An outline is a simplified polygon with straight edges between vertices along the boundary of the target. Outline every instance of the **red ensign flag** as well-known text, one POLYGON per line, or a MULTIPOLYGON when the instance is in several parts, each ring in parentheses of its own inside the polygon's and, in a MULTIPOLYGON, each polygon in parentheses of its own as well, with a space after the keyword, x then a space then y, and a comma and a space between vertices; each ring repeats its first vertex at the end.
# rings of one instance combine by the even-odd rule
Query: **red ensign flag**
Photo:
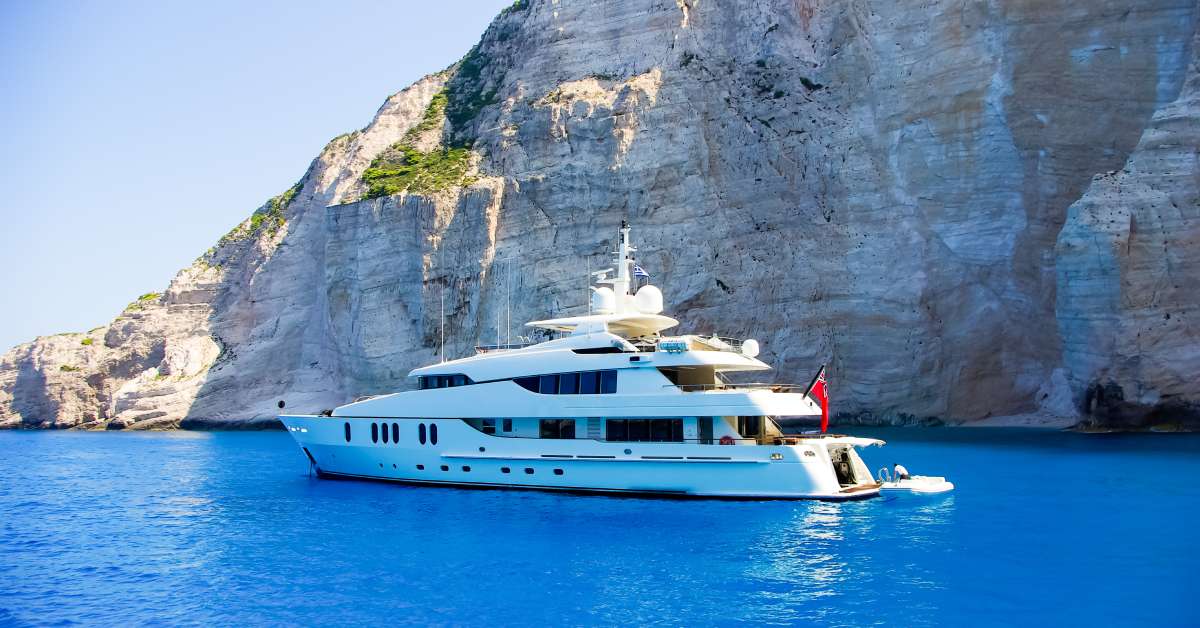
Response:
POLYGON ((827 432, 829 418, 828 407, 828 399, 826 378, 824 365, 822 366, 816 378, 811 385, 807 395, 811 398, 820 403, 822 411, 821 426, 821 433, 827 432))

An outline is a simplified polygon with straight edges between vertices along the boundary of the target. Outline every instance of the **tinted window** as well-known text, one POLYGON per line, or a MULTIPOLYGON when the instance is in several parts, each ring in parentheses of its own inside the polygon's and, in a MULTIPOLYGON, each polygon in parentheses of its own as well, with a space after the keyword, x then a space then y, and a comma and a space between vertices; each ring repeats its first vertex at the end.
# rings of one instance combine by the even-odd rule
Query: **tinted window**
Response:
POLYGON ((344 425, 344 434, 346 442, 351 442, 351 426, 347 421, 344 425))
POLYGON ((563 470, 559 468, 557 468, 553 471, 555 475, 563 475, 563 470))
POLYGON ((564 373, 559 375, 559 394, 575 394, 579 392, 579 373, 564 373))
POLYGON ((481 431, 486 434, 495 434, 495 419, 482 419, 481 431))
POLYGON ((650 423, 650 440, 654 442, 666 442, 670 440, 671 436, 671 427, 669 421, 659 420, 652 420, 650 423))
POLYGON ((392 431, 392 439, 393 443, 398 443, 399 439, 399 430, 398 423, 393 423, 391 427, 392 431))
POLYGON ((374 443, 378 442, 378 426, 376 423, 372 423, 371 428, 372 442, 374 443))
POLYGON ((380 425, 382 433, 381 436, 384 443, 389 443, 389 433, 388 424, 382 424, 380 425))
POLYGON ((502 467, 501 470, 501 472, 507 474, 511 471, 509 467, 502 467))
POLYGON ((738 416, 738 432, 744 437, 758 437, 761 427, 761 417, 757 416, 738 416))
POLYGON ((628 422, 628 441, 643 442, 649 440, 649 430, 648 421, 644 419, 630 419, 628 422))
POLYGON ((624 441, 628 439, 628 430, 627 421, 623 419, 611 419, 607 421, 607 430, 606 439, 612 441, 624 441))
POLYGON ((580 374, 580 379, 579 392, 582 394, 596 394, 599 390, 599 372, 584 372, 580 374))
POLYGON ((436 445, 438 441, 438 432, 436 424, 430 424, 430 440, 431 444, 436 445))
POLYGON ((557 375, 543 375, 540 377, 539 392, 542 394, 557 394, 557 375))
POLYGON ((512 432, 512 419, 506 417, 503 421, 503 432, 512 432))
POLYGON ((539 377, 524 377, 522 378, 518 378, 514 380, 520 386, 531 392, 538 392, 539 377))
POLYGON ((606 394, 612 394, 616 392, 617 388, 617 371, 612 370, 601 371, 601 393, 606 394))
POLYGON ((423 389, 422 390, 430 388, 429 377, 422 376, 418 378, 419 389, 423 389))
POLYGON ((540 437, 546 439, 572 439, 576 437, 575 426, 575 421, 572 419, 542 419, 540 422, 540 437))
POLYGON ((466 384, 466 379, 465 375, 460 374, 452 376, 451 386, 462 386, 466 384))
POLYGON ((422 423, 419 426, 418 435, 420 444, 426 444, 426 425, 422 423))

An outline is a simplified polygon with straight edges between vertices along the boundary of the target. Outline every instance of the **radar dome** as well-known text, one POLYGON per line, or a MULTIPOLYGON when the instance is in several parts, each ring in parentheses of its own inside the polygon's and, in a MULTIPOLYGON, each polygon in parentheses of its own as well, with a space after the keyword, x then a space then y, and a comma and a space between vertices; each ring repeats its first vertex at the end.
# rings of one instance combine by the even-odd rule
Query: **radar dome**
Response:
POLYGON ((595 313, 602 314, 609 314, 615 311, 616 300, 614 291, 610 288, 606 287, 592 287, 593 292, 591 298, 592 309, 595 313))
POLYGON ((742 344, 742 354, 752 359, 758 355, 760 350, 759 343, 753 339, 747 339, 742 344))
POLYGON ((638 290, 634 298, 634 304, 637 310, 644 314, 660 314, 663 310, 663 296, 660 290, 656 287, 652 285, 645 285, 638 290))

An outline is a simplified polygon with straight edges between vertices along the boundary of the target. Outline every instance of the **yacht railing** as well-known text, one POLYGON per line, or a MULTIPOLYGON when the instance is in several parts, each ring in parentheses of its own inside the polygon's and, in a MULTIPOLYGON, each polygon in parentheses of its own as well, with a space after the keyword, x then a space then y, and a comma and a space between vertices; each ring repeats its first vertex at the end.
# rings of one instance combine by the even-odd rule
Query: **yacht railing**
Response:
POLYGON ((714 383, 710 384, 664 384, 665 388, 676 388, 684 392, 698 392, 732 390, 767 390, 771 392, 786 393, 798 393, 803 395, 806 391, 806 385, 796 384, 762 383, 714 383))
POLYGON ((513 343, 482 345, 477 345, 475 348, 477 354, 481 354, 491 352, 520 349, 532 346, 538 343, 532 342, 523 342, 519 343, 513 343))

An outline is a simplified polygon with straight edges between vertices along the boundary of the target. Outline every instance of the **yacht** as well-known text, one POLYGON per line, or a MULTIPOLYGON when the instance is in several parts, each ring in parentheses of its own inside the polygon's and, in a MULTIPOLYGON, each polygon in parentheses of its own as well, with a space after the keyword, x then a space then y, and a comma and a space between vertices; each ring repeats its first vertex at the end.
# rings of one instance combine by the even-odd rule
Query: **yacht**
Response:
POLYGON ((808 386, 731 383, 730 375, 769 371, 754 340, 739 341, 707 334, 668 334, 679 322, 663 314, 663 292, 642 280, 647 274, 635 265, 628 223, 621 223, 613 267, 590 275, 591 314, 527 322, 550 338, 541 342, 476 347, 477 354, 411 370, 416 389, 355 401, 319 416, 280 416, 319 477, 365 479, 438 486, 490 487, 694 497, 846 500, 876 497, 882 488, 857 452, 860 447, 884 444, 880 440, 823 433, 784 434, 777 418, 827 418, 823 373, 808 386))

